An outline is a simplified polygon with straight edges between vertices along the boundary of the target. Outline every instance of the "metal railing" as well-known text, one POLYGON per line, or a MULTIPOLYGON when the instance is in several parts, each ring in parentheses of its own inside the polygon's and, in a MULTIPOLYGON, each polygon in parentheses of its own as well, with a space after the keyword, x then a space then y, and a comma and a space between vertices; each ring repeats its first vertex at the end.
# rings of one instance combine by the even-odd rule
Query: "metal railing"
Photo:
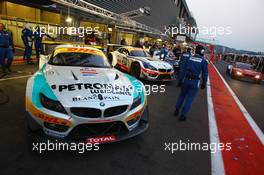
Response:
POLYGON ((105 9, 92 4, 87 2, 83 0, 52 0, 53 2, 66 6, 74 8, 93 15, 99 16, 102 18, 112 20, 116 23, 115 24, 128 27, 131 27, 135 29, 139 29, 141 31, 146 31, 146 32, 158 35, 164 35, 162 32, 154 28, 148 26, 144 24, 138 22, 127 17, 123 15, 118 14, 105 9))

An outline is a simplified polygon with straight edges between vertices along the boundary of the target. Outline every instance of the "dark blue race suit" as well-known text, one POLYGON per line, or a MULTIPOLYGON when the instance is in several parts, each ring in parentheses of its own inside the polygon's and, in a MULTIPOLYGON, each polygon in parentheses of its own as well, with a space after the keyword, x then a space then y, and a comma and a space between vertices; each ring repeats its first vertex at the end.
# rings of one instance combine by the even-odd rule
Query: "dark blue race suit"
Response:
POLYGON ((183 104, 184 104, 183 108, 181 112, 181 115, 186 116, 190 109, 192 105, 194 99, 197 93, 199 88, 200 80, 201 78, 203 84, 206 84, 208 76, 208 62, 201 56, 197 54, 193 56, 190 56, 186 55, 186 56, 181 58, 181 62, 179 74, 178 79, 179 83, 181 86, 181 92, 177 101, 176 106, 176 110, 178 110, 179 111, 183 104))
POLYGON ((12 38, 11 34, 9 32, 2 30, 4 31, 0 31, 0 63, 2 68, 9 68, 11 66, 13 59, 13 53, 12 49, 13 45, 12 38), (5 59, 7 59, 7 63, 5 65, 5 59))
POLYGON ((43 37, 47 34, 41 32, 40 29, 39 29, 34 32, 35 46, 36 52, 36 56, 39 60, 40 54, 44 54, 43 45, 42 46, 42 41, 43 37))
POLYGON ((29 61, 31 60, 32 50, 33 34, 33 33, 30 29, 24 28, 22 31, 22 39, 24 43, 25 47, 24 58, 28 59, 26 60, 29 61))

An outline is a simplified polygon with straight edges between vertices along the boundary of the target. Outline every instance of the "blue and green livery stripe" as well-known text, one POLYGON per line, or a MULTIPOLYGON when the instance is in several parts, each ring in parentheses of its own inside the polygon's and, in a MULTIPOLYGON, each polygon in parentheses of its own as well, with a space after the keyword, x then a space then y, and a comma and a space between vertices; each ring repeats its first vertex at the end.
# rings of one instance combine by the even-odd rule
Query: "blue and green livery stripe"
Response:
POLYGON ((126 74, 124 75, 128 78, 132 85, 134 90, 133 94, 133 98, 135 99, 139 96, 137 95, 141 95, 141 103, 143 103, 145 99, 144 100, 145 96, 143 90, 144 86, 143 88, 142 85, 140 81, 130 75, 126 74), (140 89, 140 92, 139 92, 135 89, 140 89))
POLYGON ((41 103, 40 102, 39 94, 41 93, 45 94, 45 96, 53 100, 57 100, 57 98, 54 94, 52 90, 48 84, 46 80, 44 72, 46 65, 45 63, 40 70, 35 74, 34 78, 32 94, 32 103, 37 107, 42 107, 41 103))

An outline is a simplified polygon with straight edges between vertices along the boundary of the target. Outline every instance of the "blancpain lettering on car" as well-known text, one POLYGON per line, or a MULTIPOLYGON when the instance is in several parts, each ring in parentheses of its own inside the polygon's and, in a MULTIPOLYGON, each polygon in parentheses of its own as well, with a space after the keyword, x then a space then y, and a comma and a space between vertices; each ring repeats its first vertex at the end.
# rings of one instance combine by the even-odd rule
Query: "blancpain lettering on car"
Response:
POLYGON ((49 137, 88 142, 93 142, 97 141, 102 143, 118 141, 135 136, 145 131, 148 127, 148 110, 146 94, 144 86, 140 81, 127 74, 125 74, 115 69, 108 61, 102 51, 91 47, 84 47, 69 45, 62 45, 57 47, 50 55, 40 57, 40 68, 33 76, 28 79, 26 90, 26 110, 30 115, 27 116, 27 122, 31 131, 35 131, 42 130, 44 134, 48 135, 49 137))
POLYGON ((104 96, 101 94, 95 95, 97 94, 92 94, 94 95, 79 97, 73 97, 72 101, 73 100, 75 102, 82 101, 101 100, 120 100, 119 96, 104 96))
POLYGON ((173 66, 170 64, 166 62, 156 58, 150 56, 144 49, 140 48, 133 47, 127 46, 123 46, 108 55, 109 59, 111 58, 112 62, 114 62, 117 68, 121 70, 129 73, 133 76, 137 78, 148 79, 146 80, 155 81, 171 81, 175 79, 174 70, 173 66))

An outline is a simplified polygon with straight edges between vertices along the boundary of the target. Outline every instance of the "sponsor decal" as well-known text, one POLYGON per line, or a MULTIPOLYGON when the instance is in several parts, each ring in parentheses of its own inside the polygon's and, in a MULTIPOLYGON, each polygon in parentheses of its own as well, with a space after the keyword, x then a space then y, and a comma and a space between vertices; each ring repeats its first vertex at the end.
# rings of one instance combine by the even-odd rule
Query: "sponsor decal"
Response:
POLYGON ((96 70, 96 69, 87 68, 84 68, 80 69, 80 72, 82 76, 96 76, 94 75, 98 74, 96 70))
POLYGON ((93 94, 89 96, 85 96, 79 97, 81 96, 75 97, 73 97, 72 100, 74 102, 82 101, 97 100, 112 100, 110 101, 116 100, 120 100, 120 97, 118 96, 112 95, 114 96, 104 95, 104 96, 101 94, 95 95, 97 94, 93 94))
POLYGON ((77 83, 77 84, 59 85, 51 85, 51 87, 53 90, 57 90, 60 92, 67 90, 68 91, 85 90, 89 90, 91 94, 109 94, 124 95, 131 96, 131 92, 133 89, 134 88, 130 85, 125 85, 109 84, 93 83, 95 84, 87 83, 77 83))
POLYGON ((99 100, 103 100, 103 98, 102 94, 98 94, 98 98, 99 100))
POLYGON ((141 48, 128 48, 128 50, 129 52, 134 51, 145 51, 141 48))
POLYGON ((101 143, 108 143, 113 142, 117 140, 115 135, 110 135, 108 136, 103 136, 91 138, 87 138, 86 141, 86 143, 92 143, 90 144, 101 143))
POLYGON ((59 48, 55 50, 54 55, 54 56, 60 53, 73 52, 80 53, 84 53, 93 54, 101 56, 105 58, 105 54, 104 56, 103 52, 99 51, 100 50, 96 50, 85 48, 81 48, 82 47, 78 48, 59 48))
POLYGON ((28 98, 26 98, 26 107, 27 109, 33 116, 38 118, 46 122, 51 123, 63 125, 70 126, 71 124, 71 122, 65 119, 58 118, 44 113, 36 108, 28 98))
POLYGON ((100 102, 99 106, 100 105, 102 107, 106 106, 105 105, 105 103, 104 102, 100 102))

